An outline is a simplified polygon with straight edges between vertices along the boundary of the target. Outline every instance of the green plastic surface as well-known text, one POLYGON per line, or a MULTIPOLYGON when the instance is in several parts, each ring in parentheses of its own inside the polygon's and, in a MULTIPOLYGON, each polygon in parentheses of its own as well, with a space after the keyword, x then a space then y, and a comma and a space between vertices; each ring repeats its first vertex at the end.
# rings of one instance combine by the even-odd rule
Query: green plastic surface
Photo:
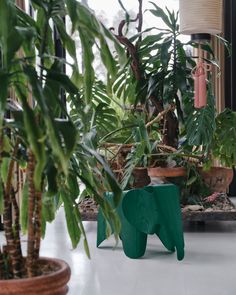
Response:
MULTIPOLYGON (((143 256, 146 250, 147 234, 156 234, 167 249, 172 252, 177 251, 177 256, 178 260, 182 260, 184 257, 184 241, 182 225, 182 219, 179 198, 179 190, 175 185, 171 184, 162 184, 164 185, 148 186, 141 189, 136 189, 124 192, 120 204, 116 210, 121 221, 121 230, 120 237, 122 241, 124 251, 126 255, 131 258, 138 258, 143 256)), ((97 247, 107 238, 106 233, 106 223, 101 211, 100 210, 98 216, 97 239, 97 247)), ((106 193, 105 196, 111 203, 113 206, 113 198, 112 193, 106 193)))

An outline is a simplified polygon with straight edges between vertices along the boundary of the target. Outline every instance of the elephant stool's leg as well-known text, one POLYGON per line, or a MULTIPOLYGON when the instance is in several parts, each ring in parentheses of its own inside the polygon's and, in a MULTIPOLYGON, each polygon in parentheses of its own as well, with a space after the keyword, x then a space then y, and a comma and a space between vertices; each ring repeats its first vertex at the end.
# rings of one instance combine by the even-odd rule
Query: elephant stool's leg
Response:
POLYGON ((132 258, 138 258, 143 256, 145 252, 146 248, 147 240, 147 234, 143 233, 139 231, 129 224, 126 224, 126 225, 122 227, 122 235, 121 235, 123 247, 124 252, 127 257, 132 258))

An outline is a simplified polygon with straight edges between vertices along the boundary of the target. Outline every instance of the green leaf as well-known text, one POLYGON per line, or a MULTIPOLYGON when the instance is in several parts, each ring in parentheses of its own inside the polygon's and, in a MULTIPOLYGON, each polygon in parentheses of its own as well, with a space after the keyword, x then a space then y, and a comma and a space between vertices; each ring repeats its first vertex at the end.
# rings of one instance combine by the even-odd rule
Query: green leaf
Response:
POLYGON ((53 196, 58 192, 58 188, 57 179, 58 172, 54 164, 52 159, 48 159, 48 163, 46 169, 46 174, 48 182, 48 186, 47 193, 49 196, 53 196))
POLYGON ((102 60, 107 69, 109 74, 114 78, 117 72, 117 68, 116 63, 111 53, 108 45, 106 41, 103 37, 100 37, 100 46, 101 44, 100 52, 102 60))
POLYGON ((64 47, 68 52, 73 59, 74 59, 75 63, 77 63, 76 50, 76 48, 75 41, 67 34, 65 25, 63 21, 59 16, 55 15, 53 18, 53 20, 55 24, 59 34, 64 47))
POLYGON ((228 167, 231 167, 236 165, 236 127, 235 129, 236 123, 236 113, 231 110, 226 108, 225 110, 216 117, 216 127, 213 139, 212 148, 213 156, 220 160, 221 164, 222 164, 228 167))
POLYGON ((8 95, 9 78, 9 74, 8 73, 3 71, 4 70, 0 70, 0 116, 1 120, 0 124, 2 124, 2 119, 4 115, 5 111, 6 103, 8 95))
POLYGON ((88 258, 90 259, 91 258, 87 238, 84 227, 82 221, 79 209, 80 208, 76 207, 74 209, 74 213, 77 218, 77 221, 80 227, 81 232, 84 238, 84 249, 88 258))
POLYGON ((0 214, 3 214, 4 208, 4 198, 3 187, 4 186, 0 185, 0 214))
POLYGON ((25 66, 24 69, 25 72, 28 77, 31 84, 34 97, 37 101, 40 107, 43 114, 43 119, 45 123, 47 136, 49 140, 51 149, 53 154, 58 161, 57 163, 59 168, 61 169, 66 176, 68 169, 68 158, 71 153, 71 149, 76 139, 75 136, 76 135, 75 128, 73 128, 73 124, 69 121, 61 124, 56 124, 54 119, 53 114, 50 110, 49 106, 47 104, 48 100, 44 95, 48 93, 43 92, 42 86, 40 84, 36 71, 30 66, 25 66), (63 128, 64 124, 69 124, 70 129, 66 135, 63 128), (57 126, 61 127, 58 131, 57 126), (69 138, 71 142, 68 141, 68 137, 69 138), (62 134, 63 138, 60 137, 62 134))
POLYGON ((46 161, 46 157, 44 143, 40 142, 43 136, 43 132, 39 126, 36 122, 35 116, 33 111, 28 104, 27 99, 22 93, 21 98, 22 103, 24 110, 23 114, 24 122, 24 126, 30 146, 36 159, 36 163, 34 175, 34 181, 36 190, 41 190, 41 183, 42 175, 45 165, 46 161))
POLYGON ((41 224, 41 234, 43 239, 44 239, 46 232, 46 225, 47 225, 45 216, 44 215, 44 211, 42 208, 42 213, 41 217, 42 215, 41 224))
POLYGON ((115 206, 119 206, 118 205, 120 201, 121 194, 122 192, 120 187, 115 177, 110 168, 100 155, 94 150, 89 147, 85 145, 80 145, 82 149, 86 150, 88 152, 102 165, 107 177, 110 187, 114 194, 114 200, 115 206))
POLYGON ((83 52, 84 76, 84 80, 85 100, 87 105, 92 99, 92 88, 94 81, 94 70, 92 65, 94 58, 94 56, 92 48, 95 42, 94 38, 89 33, 88 31, 87 35, 84 30, 80 29, 79 31, 83 52))
MULTIPOLYGON (((14 39, 10 39, 10 36, 14 30, 14 26, 16 25, 16 12, 14 2, 13 0, 1 0, 0 3, 0 42, 2 49, 3 57, 3 61, 4 67, 8 67, 10 60, 14 55, 15 54, 15 50, 14 39), (13 45, 13 48, 11 48, 11 45, 13 45)), ((17 46, 18 48, 18 38, 16 34, 15 34, 17 46)))
POLYGON ((73 34, 75 30, 77 25, 78 20, 77 15, 77 1, 75 0, 67 0, 65 1, 67 6, 68 12, 69 15, 72 23, 72 32, 73 34))
POLYGON ((76 144, 77 138, 77 132, 76 128, 72 122, 68 120, 56 120, 55 123, 55 129, 56 129, 59 136, 61 142, 61 146, 64 152, 64 156, 68 161, 73 152, 76 144))
POLYGON ((73 248, 76 248, 80 240, 81 235, 81 231, 79 226, 78 224, 77 217, 74 213, 73 201, 69 198, 71 197, 67 195, 66 191, 62 191, 61 196, 63 201, 65 214, 68 232, 72 243, 73 248))
POLYGON ((43 203, 43 215, 45 219, 45 221, 50 222, 52 222, 55 218, 55 214, 56 210, 54 201, 54 197, 52 196, 46 195, 48 194, 43 194, 42 205, 43 203))
POLYGON ((190 186, 197 180, 197 176, 193 176, 187 180, 186 185, 186 186, 190 186))
POLYGON ((75 201, 79 197, 80 193, 80 189, 77 177, 76 175, 72 174, 74 172, 72 171, 73 172, 69 174, 67 178, 67 186, 70 193, 71 198, 75 201))
POLYGON ((2 179, 4 183, 6 183, 8 174, 8 170, 10 161, 10 158, 5 158, 5 156, 2 160, 1 169, 1 179, 2 179))
POLYGON ((150 35, 146 36, 142 41, 140 45, 141 47, 143 46, 152 45, 156 42, 159 42, 165 34, 163 33, 158 33, 160 34, 150 35))
POLYGON ((87 239, 84 239, 84 247, 86 254, 89 259, 91 258, 90 252, 87 239))
POLYGON ((155 10, 153 9, 148 10, 154 15, 161 18, 167 26, 171 29, 173 29, 173 26, 171 22, 170 21, 170 20, 167 15, 163 10, 164 9, 162 9, 153 2, 150 1, 150 2, 155 8, 155 10))
POLYGON ((172 39, 168 38, 164 40, 161 46, 161 61, 164 67, 167 67, 170 59, 171 57, 171 52, 170 54, 169 50, 172 44, 172 39))
POLYGON ((213 95, 212 95, 208 93, 208 95, 207 106, 203 108, 199 109, 192 109, 191 113, 188 116, 186 123, 187 138, 189 145, 194 146, 201 146, 199 145, 207 146, 211 143, 213 135, 215 128, 215 116, 214 99, 213 95))
POLYGON ((22 194, 21 202, 20 219, 21 228, 23 233, 25 234, 27 232, 28 226, 28 204, 29 190, 29 186, 27 180, 24 184, 22 194))
MULTIPOLYGON (((69 93, 73 94, 77 94, 78 93, 78 89, 76 85, 72 82, 68 76, 62 72, 60 74, 60 69, 61 65, 57 62, 56 60, 50 69, 47 73, 46 80, 48 82, 53 82, 53 84, 57 84, 54 86, 59 85, 62 87, 69 93)), ((53 86, 54 85, 50 84, 50 87, 53 87, 53 86)))
POLYGON ((232 46, 229 41, 225 39, 221 36, 219 35, 215 35, 216 38, 224 45, 227 50, 228 55, 230 56, 232 53, 232 46))

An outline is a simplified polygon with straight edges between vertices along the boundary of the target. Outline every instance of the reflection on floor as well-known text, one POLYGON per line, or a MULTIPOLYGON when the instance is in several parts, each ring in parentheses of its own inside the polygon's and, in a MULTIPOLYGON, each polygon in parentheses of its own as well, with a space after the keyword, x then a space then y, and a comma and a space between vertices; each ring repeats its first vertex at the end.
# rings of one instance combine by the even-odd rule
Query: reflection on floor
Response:
POLYGON ((85 222, 85 226, 89 242, 92 259, 87 258, 83 249, 83 243, 75 250, 71 250, 71 244, 66 231, 66 227, 64 223, 63 212, 60 212, 55 222, 48 226, 46 238, 42 244, 42 256, 57 257, 65 260, 70 264, 72 272, 69 295, 144 295, 173 295, 236 295, 236 222, 212 222, 205 225, 189 224, 185 224, 185 233, 186 255, 184 260, 180 262, 177 261, 175 254, 170 254, 165 251, 160 242, 155 236, 149 236, 146 254, 142 259, 134 260, 125 257, 120 244, 114 251, 114 238, 104 242, 102 249, 96 249, 96 222, 85 222))

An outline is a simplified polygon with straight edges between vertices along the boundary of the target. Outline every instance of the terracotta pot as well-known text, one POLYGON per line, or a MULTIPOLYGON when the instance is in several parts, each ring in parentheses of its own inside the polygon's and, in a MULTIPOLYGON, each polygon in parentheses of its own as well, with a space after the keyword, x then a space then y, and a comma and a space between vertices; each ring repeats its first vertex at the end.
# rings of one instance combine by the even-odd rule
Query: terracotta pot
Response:
POLYGON ((40 258, 39 263, 43 265, 48 264, 54 265, 57 269, 56 271, 49 274, 31 278, 21 279, 4 280, 0 280, 0 295, 59 295, 63 295, 67 294, 68 290, 67 284, 70 278, 70 273, 71 275, 70 269, 67 263, 61 260, 48 258, 40 258))
POLYGON ((171 167, 173 168, 165 167, 154 167, 152 168, 148 168, 148 175, 151 177, 175 177, 186 176, 186 168, 182 167, 171 167))
POLYGON ((203 169, 201 168, 199 168, 200 175, 201 175, 204 182, 209 186, 213 193, 214 192, 221 192, 226 193, 229 186, 232 181, 233 177, 233 169, 229 168, 221 167, 212 167, 211 169, 207 171, 203 171, 203 169))
POLYGON ((133 187, 136 188, 140 188, 148 185, 151 181, 151 180, 148 174, 147 168, 139 167, 135 167, 132 173, 134 180, 133 187))

